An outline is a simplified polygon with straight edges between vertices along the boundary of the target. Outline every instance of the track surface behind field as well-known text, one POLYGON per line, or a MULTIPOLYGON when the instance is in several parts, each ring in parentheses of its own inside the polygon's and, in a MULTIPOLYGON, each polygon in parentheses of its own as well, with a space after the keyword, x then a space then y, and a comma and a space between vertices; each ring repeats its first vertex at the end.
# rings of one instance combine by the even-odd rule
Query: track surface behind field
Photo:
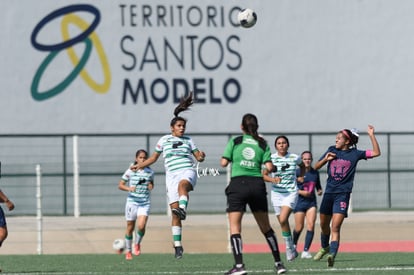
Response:
MULTIPOLYGON (((39 221, 34 217, 7 217, 9 236, 0 250, 0 254, 37 254, 40 248, 43 254, 111 253, 113 253, 112 241, 117 238, 123 238, 125 230, 125 222, 122 213, 119 216, 82 216, 78 218, 72 217, 43 217, 41 225, 43 229, 42 235, 38 231, 39 221), (38 243, 41 238, 41 247, 38 243)), ((341 239, 340 252, 414 252, 414 211, 394 212, 352 212, 345 221, 341 231, 341 239)), ((185 253, 224 253, 229 252, 227 218, 225 214, 217 215, 193 215, 190 208, 187 218, 184 222, 183 241, 185 253)), ((147 231, 142 244, 142 253, 173 253, 169 215, 151 215, 147 227, 147 231)), ((242 234, 244 246, 244 252, 249 253, 268 251, 265 239, 259 230, 251 214, 247 213, 243 220, 242 234)), ((271 223, 277 235, 281 252, 285 250, 280 228, 274 215, 270 214, 271 223)), ((319 223, 317 222, 314 241, 310 252, 319 250, 319 223)), ((302 232, 297 251, 302 252, 305 232, 302 232)), ((294 225, 293 218, 290 221, 292 230, 294 225)))

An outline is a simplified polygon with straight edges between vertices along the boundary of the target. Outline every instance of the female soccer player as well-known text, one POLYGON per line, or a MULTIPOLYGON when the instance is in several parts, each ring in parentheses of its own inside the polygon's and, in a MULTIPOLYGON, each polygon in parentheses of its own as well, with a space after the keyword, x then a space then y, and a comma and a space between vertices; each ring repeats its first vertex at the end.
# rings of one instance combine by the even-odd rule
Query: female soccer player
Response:
POLYGON ((335 258, 338 252, 340 237, 340 230, 345 217, 346 219, 357 165, 359 160, 373 158, 380 156, 380 148, 374 133, 374 126, 368 125, 368 133, 372 146, 372 150, 358 150, 356 147, 359 137, 357 133, 348 129, 341 130, 337 133, 335 146, 330 146, 315 165, 315 169, 319 169, 327 164, 327 171, 328 177, 324 195, 320 206, 321 248, 318 253, 314 256, 314 260, 319 260, 327 253, 328 267, 333 267, 335 258))
MULTIPOLYGON (((127 222, 127 226, 125 235, 126 249, 126 260, 132 260, 132 255, 131 251, 132 249, 133 233, 137 220, 137 228, 135 236, 134 253, 138 257, 141 253, 140 245, 145 232, 146 227, 151 205, 150 195, 154 185, 154 171, 148 167, 145 168, 133 171, 131 169, 127 169, 123 175, 118 185, 119 189, 128 192, 125 208, 125 217, 127 222)), ((144 162, 148 157, 148 153, 144 150, 141 149, 136 152, 135 159, 135 164, 144 162)))
MULTIPOLYGON (((3 210, 0 206, 0 248, 8 236, 8 230, 6 220, 6 218, 3 210)), ((10 212, 11 211, 13 210, 15 206, 14 204, 6 195, 1 189, 0 191, 0 203, 5 203, 5 204, 10 212)), ((0 178, 1 176, 1 161, 0 163, 0 178)), ((1 268, 0 271, 1 273, 1 268)))
POLYGON ((293 261, 298 255, 292 237, 289 221, 289 217, 296 205, 298 196, 298 191, 296 179, 296 170, 297 166, 301 167, 301 171, 300 175, 304 176, 304 167, 301 159, 298 155, 288 152, 289 144, 289 139, 285 136, 278 136, 275 140, 275 147, 277 152, 271 155, 271 159, 275 169, 271 172, 264 170, 263 175, 265 181, 272 183, 271 199, 274 210, 282 230, 282 235, 285 241, 286 247, 286 257, 288 261, 293 261))
MULTIPOLYGON (((0 206, 0 248, 8 235, 8 231, 7 227, 6 218, 3 210, 0 206)), ((11 211, 15 208, 14 204, 6 195, 1 189, 0 191, 0 202, 5 203, 5 204, 10 212, 11 211)))
POLYGON ((203 162, 205 158, 205 153, 199 150, 191 138, 184 135, 186 127, 186 120, 182 117, 178 116, 180 112, 187 110, 193 104, 193 95, 191 92, 187 97, 182 99, 179 105, 175 108, 174 113, 175 117, 171 120, 170 125, 171 134, 166 135, 160 138, 156 145, 154 153, 145 161, 132 166, 132 169, 141 169, 150 165, 156 162, 161 154, 163 154, 166 173, 167 194, 171 210, 174 215, 172 215, 172 232, 175 251, 175 256, 178 260, 183 257, 182 234, 182 220, 185 220, 187 207, 189 198, 189 192, 193 190, 196 184, 197 176, 194 166, 194 161, 193 156, 198 162, 203 162))
MULTIPOLYGON (((6 218, 3 210, 0 206, 0 248, 8 235, 8 231, 7 227, 6 218)), ((5 204, 10 212, 11 211, 15 208, 14 204, 6 195, 1 189, 0 191, 0 202, 5 203, 5 204)), ((0 163, 0 171, 1 169, 1 161, 0 163)), ((2 271, 0 268, 0 272, 2 271)))
POLYGON ((301 255, 301 259, 310 259, 312 257, 309 251, 314 235, 314 231, 317 212, 317 201, 315 191, 316 190, 318 195, 322 195, 322 188, 320 182, 319 172, 311 167, 313 158, 311 151, 303 151, 301 156, 305 169, 305 173, 303 177, 300 177, 300 169, 296 169, 298 190, 298 200, 295 209, 294 209, 295 227, 293 231, 293 242, 297 248, 297 243, 304 226, 306 220, 307 231, 305 237, 304 249, 301 255))
POLYGON ((270 155, 270 149, 266 142, 258 133, 258 124, 256 116, 252 114, 244 114, 241 126, 244 135, 233 138, 229 141, 226 147, 221 160, 221 166, 225 167, 231 162, 231 180, 225 191, 227 198, 227 210, 230 228, 230 238, 235 264, 225 275, 240 275, 247 274, 243 263, 241 225, 243 215, 246 211, 246 206, 248 204, 261 231, 265 237, 271 250, 275 262, 274 264, 277 274, 285 273, 286 269, 281 261, 276 236, 269 222, 267 196, 266 186, 262 176, 262 164, 269 171, 273 170, 270 155))

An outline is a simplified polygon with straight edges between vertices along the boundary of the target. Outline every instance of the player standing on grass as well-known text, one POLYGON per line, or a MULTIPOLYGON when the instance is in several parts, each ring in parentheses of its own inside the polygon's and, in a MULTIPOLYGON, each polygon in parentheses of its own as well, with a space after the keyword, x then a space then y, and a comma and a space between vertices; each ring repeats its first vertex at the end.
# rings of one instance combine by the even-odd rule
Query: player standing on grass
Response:
POLYGON ((368 125, 368 133, 372 146, 372 150, 358 150, 356 147, 359 137, 356 131, 347 129, 342 130, 337 133, 335 146, 330 146, 315 165, 315 169, 319 169, 327 164, 327 171, 328 177, 324 195, 320 206, 321 248, 318 253, 314 256, 314 260, 320 260, 323 256, 327 254, 328 267, 333 267, 335 258, 338 252, 340 239, 340 230, 343 222, 346 217, 353 185, 357 164, 362 159, 374 158, 380 156, 380 148, 374 133, 374 126, 368 125))
MULTIPOLYGON (((125 217, 127 222, 127 226, 125 235, 126 249, 126 260, 132 260, 132 252, 133 233, 137 221, 137 228, 135 236, 134 253, 138 257, 141 253, 140 245, 144 235, 148 218, 150 212, 151 202, 150 196, 154 185, 154 171, 148 167, 133 171, 130 169, 126 170, 121 179, 118 185, 119 189, 128 192, 125 208, 125 217)), ((136 152, 135 159, 135 164, 144 162, 148 157, 148 153, 144 150, 141 149, 136 152)))
POLYGON ((132 169, 141 169, 150 165, 156 162, 161 154, 163 154, 166 173, 166 182, 168 199, 172 213, 172 232, 176 258, 179 259, 183 256, 182 235, 182 220, 186 220, 186 211, 189 199, 189 192, 193 190, 196 184, 197 178, 196 170, 194 166, 194 157, 198 162, 203 162, 205 158, 205 153, 199 150, 190 137, 184 135, 186 128, 186 120, 182 117, 178 116, 180 112, 187 110, 193 103, 193 95, 191 91, 187 98, 182 98, 180 104, 175 108, 174 113, 175 117, 171 120, 170 125, 171 134, 161 137, 157 143, 155 148, 155 152, 144 162, 131 166, 132 169))
POLYGON ((285 241, 286 249, 286 257, 288 261, 293 261, 298 255, 293 241, 289 221, 289 217, 296 205, 298 196, 298 191, 296 179, 296 170, 297 166, 301 167, 301 175, 303 176, 305 170, 301 159, 298 155, 288 152, 289 146, 289 139, 284 135, 276 137, 275 142, 276 153, 271 155, 271 159, 275 169, 271 172, 264 170, 263 173, 264 181, 272 183, 271 199, 274 210, 282 230, 282 235, 285 241))
POLYGON ((293 242, 297 248, 297 242, 304 227, 305 219, 306 217, 306 223, 307 229, 305 237, 304 249, 301 255, 301 259, 310 259, 312 256, 309 251, 314 235, 314 231, 317 212, 317 201, 315 191, 316 189, 319 196, 322 194, 322 188, 320 182, 319 172, 311 167, 313 158, 311 151, 304 151, 301 155, 302 161, 305 167, 305 173, 303 177, 300 176, 300 169, 296 170, 298 190, 298 200, 295 209, 294 209, 295 227, 293 231, 293 242))
POLYGON ((225 191, 227 198, 227 210, 230 228, 230 241, 235 263, 232 269, 225 273, 227 275, 239 275, 248 274, 244 266, 242 250, 241 224, 243 215, 246 211, 246 206, 248 204, 260 229, 267 241, 273 256, 275 262, 274 264, 277 274, 285 273, 286 269, 281 261, 276 237, 269 220, 266 186, 262 176, 262 166, 269 171, 273 170, 273 166, 270 157, 271 153, 266 141, 258 135, 258 124, 256 116, 252 114, 244 114, 241 126, 244 135, 233 138, 229 141, 226 147, 221 160, 221 166, 225 167, 231 162, 231 180, 225 191))
MULTIPOLYGON (((8 231, 5 214, 1 206, 0 209, 0 248, 6 239, 8 235, 8 231)), ((5 204, 10 212, 11 211, 13 210, 15 206, 13 202, 8 198, 4 192, 0 189, 0 203, 5 203, 5 204)), ((0 178, 1 176, 1 161, 0 163, 0 178)), ((1 268, 0 271, 1 273, 1 268)))
MULTIPOLYGON (((3 210, 0 206, 0 248, 8 235, 8 231, 7 227, 6 218, 3 210)), ((0 202, 5 204, 10 212, 11 211, 15 208, 13 207, 15 207, 13 202, 8 198, 2 190, 0 190, 0 202)))

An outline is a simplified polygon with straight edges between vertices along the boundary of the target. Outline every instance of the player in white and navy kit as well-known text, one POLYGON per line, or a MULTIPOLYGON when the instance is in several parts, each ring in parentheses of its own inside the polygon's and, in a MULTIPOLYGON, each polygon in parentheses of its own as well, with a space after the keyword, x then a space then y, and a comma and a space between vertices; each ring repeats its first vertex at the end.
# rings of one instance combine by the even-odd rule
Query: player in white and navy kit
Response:
POLYGON ((187 207, 189 198, 189 192, 193 190, 197 180, 197 176, 195 166, 195 160, 201 162, 205 160, 205 153, 199 150, 190 137, 184 135, 186 127, 186 120, 182 117, 178 116, 179 113, 188 109, 193 104, 192 92, 187 97, 182 99, 180 103, 175 109, 174 113, 175 117, 171 120, 170 125, 171 134, 166 135, 160 138, 156 145, 154 153, 143 163, 132 166, 133 169, 139 169, 150 165, 156 162, 161 154, 163 155, 166 174, 166 181, 168 201, 172 212, 172 232, 176 258, 179 259, 183 256, 182 235, 182 220, 185 220, 187 207))
POLYGON ((298 166, 302 168, 302 175, 304 174, 304 170, 302 161, 299 155, 288 152, 289 144, 289 139, 285 136, 278 136, 275 140, 275 147, 277 152, 271 155, 272 162, 275 167, 275 171, 269 174, 265 169, 263 176, 265 181, 272 183, 271 199, 276 215, 281 227, 282 233, 286 246, 286 256, 288 261, 293 261, 298 255, 293 242, 289 221, 289 217, 296 205, 298 193, 296 178, 296 169, 298 166))
MULTIPOLYGON (((144 235, 151 205, 151 191, 154 185, 154 171, 148 167, 142 169, 136 170, 127 169, 124 173, 119 183, 119 189, 128 192, 125 208, 125 218, 127 222, 127 226, 125 235, 126 247, 126 260, 132 260, 132 250, 133 232, 136 224, 137 227, 134 246, 134 254, 137 256, 141 254, 140 244, 144 235)), ((136 152, 135 163, 143 163, 148 157, 148 153, 144 150, 141 149, 136 152)))

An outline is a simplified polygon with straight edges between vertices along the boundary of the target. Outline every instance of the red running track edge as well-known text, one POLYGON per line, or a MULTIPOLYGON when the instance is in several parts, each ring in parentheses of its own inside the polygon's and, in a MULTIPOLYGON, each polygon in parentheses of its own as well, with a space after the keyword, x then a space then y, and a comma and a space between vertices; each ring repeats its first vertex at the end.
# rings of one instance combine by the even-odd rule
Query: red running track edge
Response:
MULTIPOLYGON (((362 253, 369 252, 414 252, 414 241, 382 241, 380 242, 348 242, 340 243, 339 252, 358 252, 362 253)), ((271 252, 267 244, 243 244, 243 253, 258 253, 271 252)), ((309 251, 312 252, 316 252, 320 249, 320 245, 313 243, 309 251)), ((282 253, 286 251, 284 243, 279 243, 279 248, 282 253)), ((298 243, 297 249, 299 253, 303 251, 303 243, 298 243)))

